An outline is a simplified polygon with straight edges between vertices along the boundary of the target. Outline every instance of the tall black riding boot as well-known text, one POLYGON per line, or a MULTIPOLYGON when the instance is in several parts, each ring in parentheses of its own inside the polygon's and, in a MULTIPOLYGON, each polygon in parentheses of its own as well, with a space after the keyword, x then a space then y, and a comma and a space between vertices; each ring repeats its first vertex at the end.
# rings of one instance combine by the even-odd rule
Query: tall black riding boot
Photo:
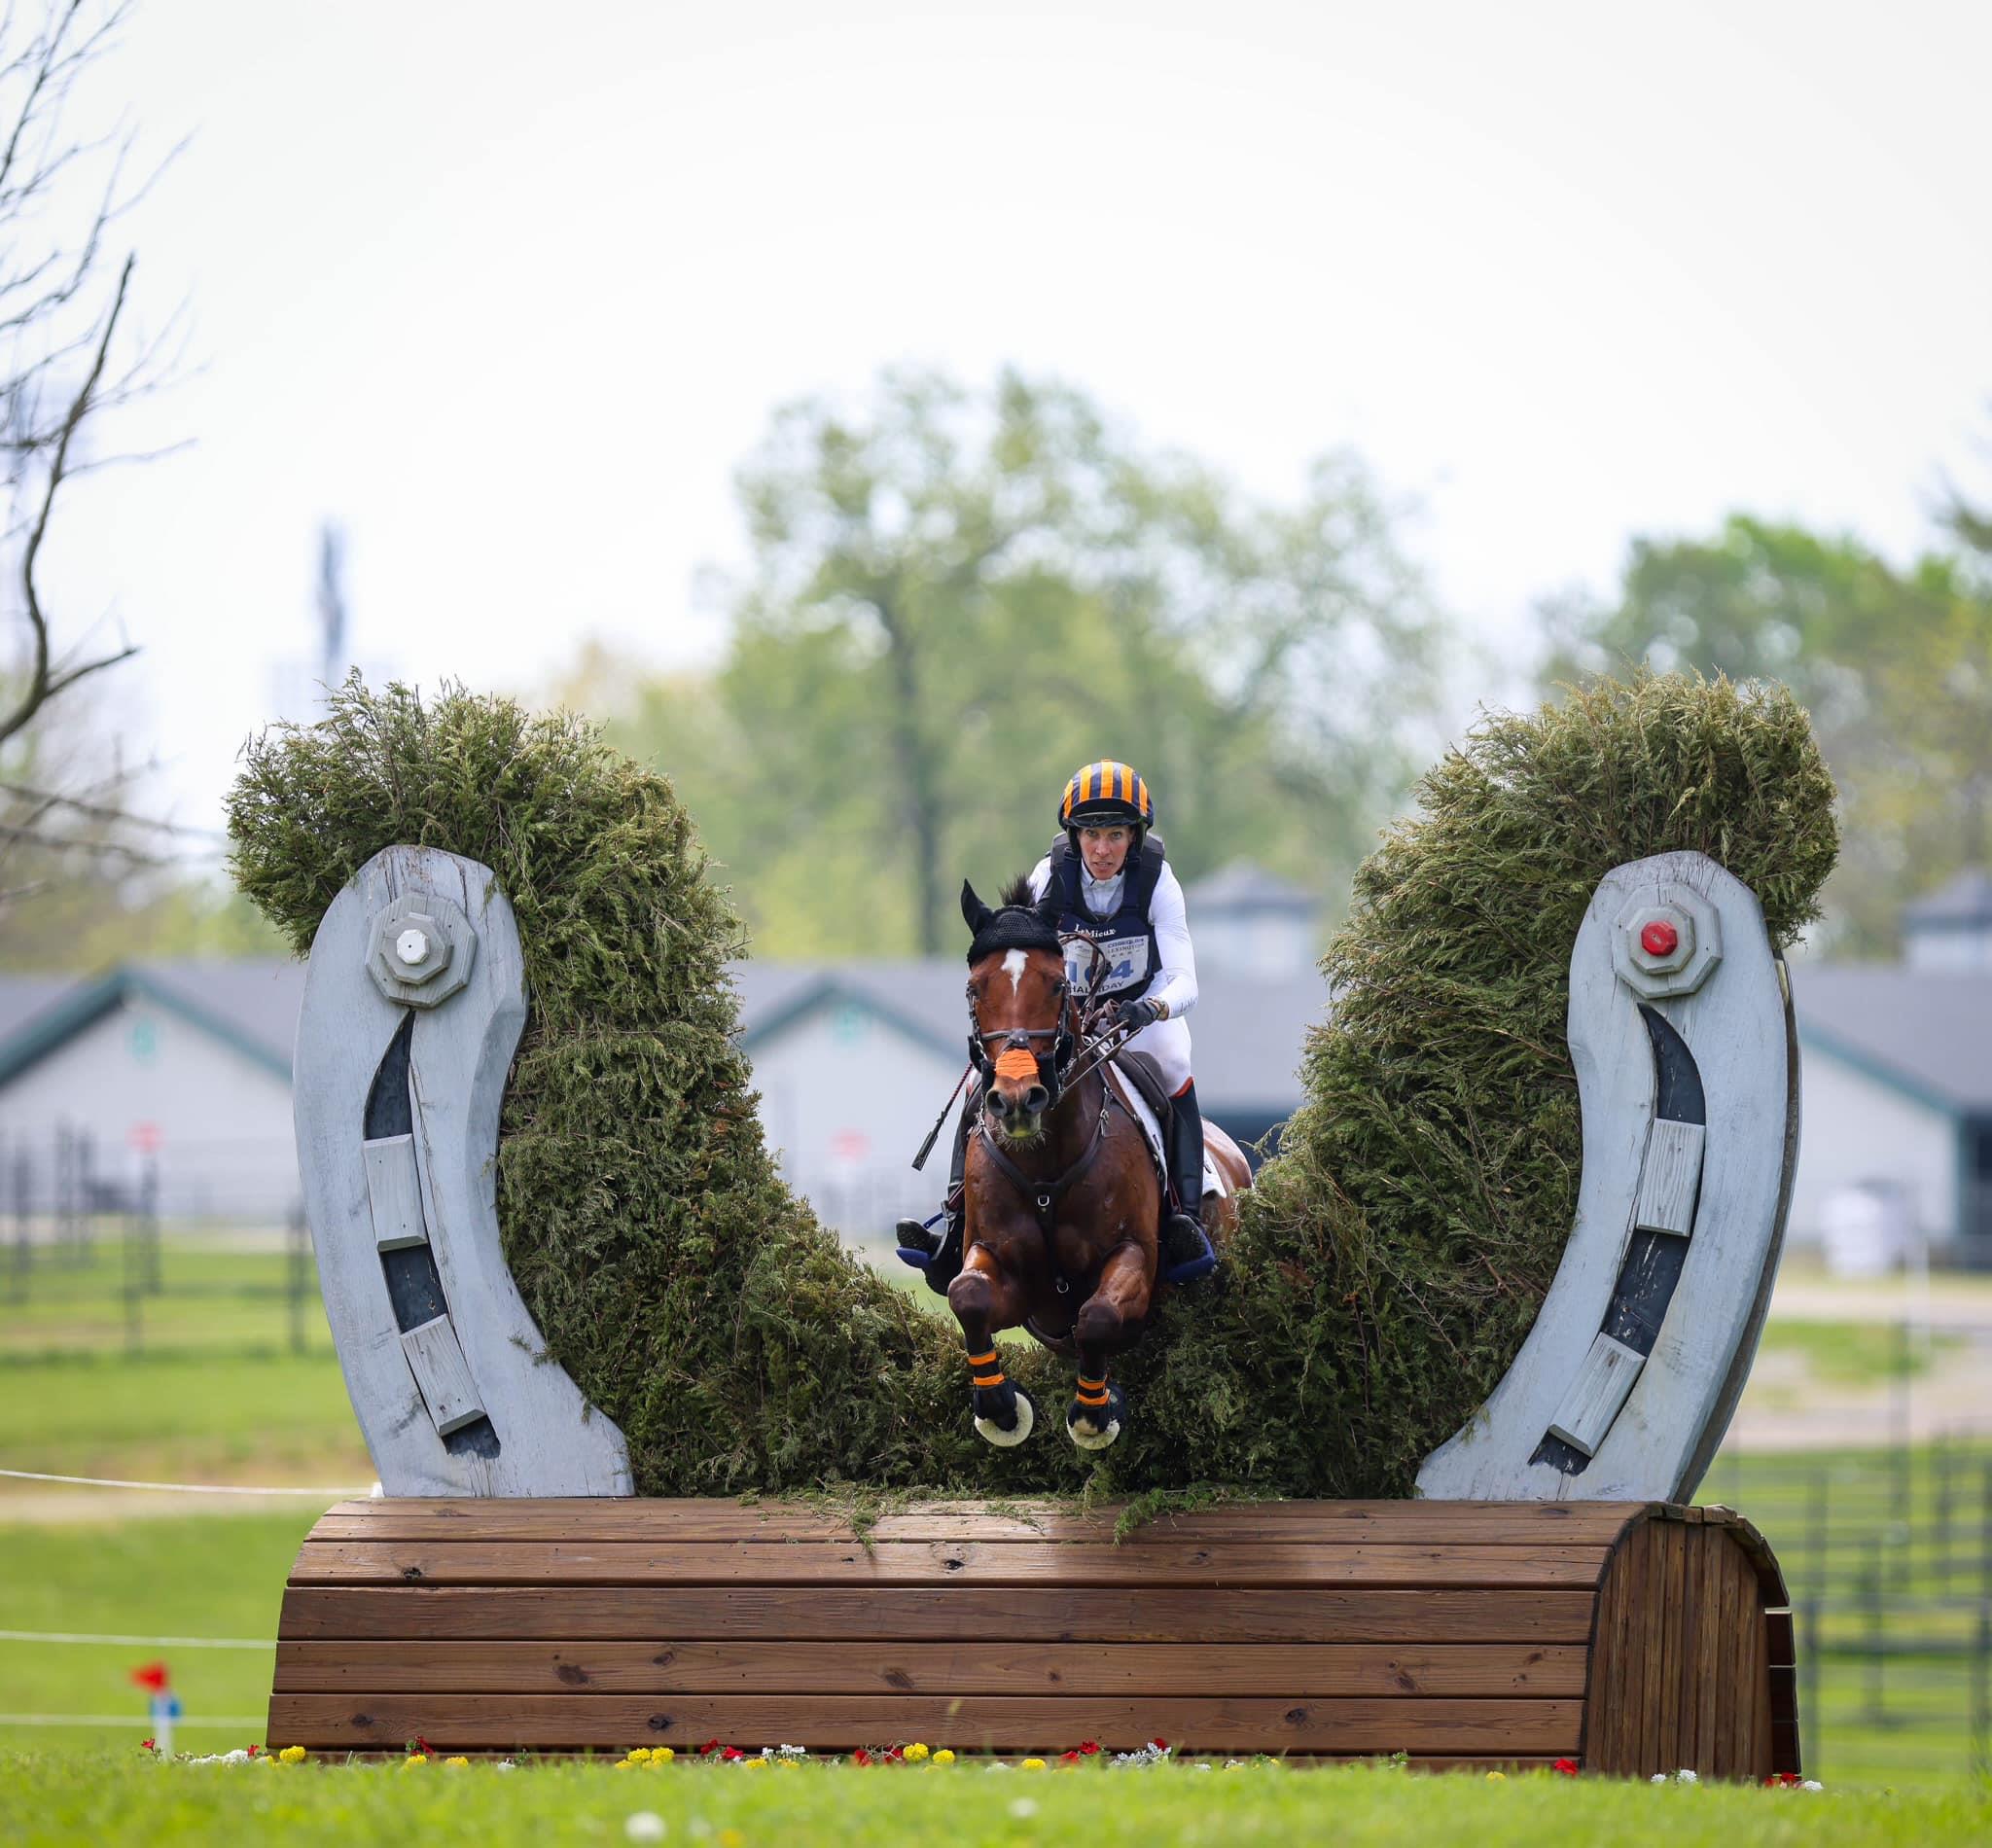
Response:
POLYGON ((1217 1267, 1217 1257, 1201 1220, 1204 1147, 1201 1117, 1192 1083, 1174 1098, 1170 1139, 1170 1169, 1178 1199, 1178 1210, 1165 1218, 1161 1232, 1160 1267, 1164 1281, 1178 1286, 1201 1279, 1217 1267))
POLYGON ((943 1204, 943 1225, 935 1230, 920 1221, 908 1218, 897 1222, 898 1254, 904 1262, 922 1270, 929 1288, 943 1296, 963 1266, 964 1179, 967 1142, 981 1097, 980 1084, 972 1086, 960 1112, 953 1147, 948 1189, 943 1204))

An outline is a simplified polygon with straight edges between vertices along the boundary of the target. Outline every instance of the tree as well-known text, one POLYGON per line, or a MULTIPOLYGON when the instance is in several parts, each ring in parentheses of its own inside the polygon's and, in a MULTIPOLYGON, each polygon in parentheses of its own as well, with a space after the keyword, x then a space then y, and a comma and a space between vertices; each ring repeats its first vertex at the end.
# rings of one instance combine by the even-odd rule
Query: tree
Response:
POLYGON ((1551 684, 1642 663, 1789 684, 1811 710, 1826 756, 1840 787, 1845 820, 1843 858, 1827 894, 1843 945, 1869 954, 1892 949, 1901 905, 1963 866, 1992 860, 1992 594, 1955 556, 1931 555, 1901 571, 1859 541, 1738 515, 1710 540, 1635 540, 1617 603, 1570 601, 1545 611, 1548 680, 1551 684))
POLYGON ((110 48, 128 12, 125 0, 49 0, 29 23, 9 9, 0 19, 0 443, 9 505, 0 563, 15 588, 19 654, 0 674, 0 905, 41 888, 75 863, 131 865, 159 862, 158 828, 129 813, 124 798, 135 769, 121 762, 81 774, 49 742, 47 724, 59 702, 72 705, 84 685, 137 653, 128 643, 100 647, 46 606, 38 569, 57 506, 78 477, 120 458, 100 447, 99 427, 108 414, 160 382, 172 323, 159 338, 135 345, 123 337, 136 258, 114 250, 122 224, 151 182, 128 177, 135 137, 127 128, 94 136, 73 124, 79 89, 110 48))
POLYGON ((930 374, 887 373, 858 414, 816 400, 785 409, 740 475, 754 567, 730 595, 730 649, 710 689, 656 688, 622 734, 670 768, 716 852, 731 867, 763 948, 801 954, 938 952, 953 941, 954 893, 965 871, 985 882, 1035 861, 1053 831, 1056 791, 1079 763, 1107 755, 1139 764, 1156 788, 1172 856, 1190 872, 1248 851, 1320 884, 1352 864, 1362 835, 1404 783, 1401 720, 1431 708, 1438 622, 1364 473, 1346 457, 1322 463, 1296 508, 1258 505, 1192 460, 1141 453, 1079 392, 1006 373, 987 395, 930 374))

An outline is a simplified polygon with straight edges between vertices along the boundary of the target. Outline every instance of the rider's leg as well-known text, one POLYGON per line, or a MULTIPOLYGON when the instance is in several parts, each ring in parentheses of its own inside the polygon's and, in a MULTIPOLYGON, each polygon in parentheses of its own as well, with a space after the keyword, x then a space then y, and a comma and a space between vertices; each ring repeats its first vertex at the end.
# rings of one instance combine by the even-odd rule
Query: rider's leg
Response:
POLYGON ((986 1439, 1002 1448, 1020 1443, 1030 1433, 1036 1417, 1032 1402, 1009 1380, 994 1336, 998 1329, 1018 1326, 1023 1316, 1023 1292, 1017 1281, 1000 1265, 988 1248, 978 1245, 947 1291, 949 1305, 963 1330, 973 1387, 973 1405, 976 1428, 986 1439))
POLYGON ((931 1228, 911 1218, 897 1221, 896 1233, 902 1254, 923 1270, 929 1288, 943 1296, 963 1265, 964 1185, 965 1162, 969 1134, 980 1105, 981 1085, 971 1084, 959 1115, 952 1149, 949 1180, 941 1227, 931 1228))
POLYGON ((1203 1145, 1201 1116, 1192 1073, 1192 1043, 1187 1020, 1174 1018, 1155 1023, 1133 1037, 1130 1047, 1154 1056, 1174 1104, 1167 1157, 1169 1175, 1178 1196, 1178 1210, 1166 1214, 1161 1228, 1160 1273, 1165 1281, 1179 1285, 1194 1281, 1215 1269, 1218 1258, 1201 1222, 1203 1145))
POLYGON ((1074 1397, 1066 1417, 1068 1434, 1083 1449, 1104 1448, 1118 1438, 1124 1413, 1120 1390, 1108 1384, 1109 1358, 1137 1337, 1150 1309, 1151 1290, 1146 1254, 1138 1244, 1120 1245, 1105 1261, 1095 1292, 1080 1309, 1073 1328, 1080 1365, 1074 1397))

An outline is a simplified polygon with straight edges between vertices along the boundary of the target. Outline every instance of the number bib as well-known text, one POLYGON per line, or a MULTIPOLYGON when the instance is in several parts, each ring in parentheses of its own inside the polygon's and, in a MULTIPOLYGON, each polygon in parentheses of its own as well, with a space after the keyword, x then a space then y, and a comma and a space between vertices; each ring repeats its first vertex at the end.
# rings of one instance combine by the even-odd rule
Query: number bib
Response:
POLYGON ((1146 934, 1101 940, 1097 959, 1090 944, 1079 940, 1068 940, 1066 949, 1067 979, 1074 993, 1085 994, 1093 991, 1092 973, 1098 972, 1097 991, 1105 995, 1145 984, 1151 973, 1151 943, 1146 934))

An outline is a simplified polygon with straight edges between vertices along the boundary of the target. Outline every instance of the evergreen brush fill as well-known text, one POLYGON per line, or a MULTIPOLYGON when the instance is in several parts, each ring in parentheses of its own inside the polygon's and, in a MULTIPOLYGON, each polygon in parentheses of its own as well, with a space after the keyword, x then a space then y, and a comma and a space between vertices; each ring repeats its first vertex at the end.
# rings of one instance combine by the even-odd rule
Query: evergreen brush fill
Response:
MULTIPOLYGON (((1563 1035, 1569 950, 1592 888, 1612 866, 1672 848, 1707 851, 1757 892, 1780 946, 1809 920, 1835 851, 1832 789, 1803 713, 1784 692, 1651 676, 1588 689, 1536 714, 1490 718, 1419 785, 1422 813, 1394 830, 1358 874, 1355 911, 1325 959, 1336 1014, 1306 1046, 1303 1104, 1249 1196, 1219 1285, 1177 1297, 1114 1370, 1129 1391, 1131 1421, 1114 1450, 1085 1457, 1046 1418, 1030 1443, 998 1452, 973 1435, 960 1332, 849 1258, 779 1178, 763 1137, 724 964, 743 951, 737 922, 668 783, 608 748, 585 723, 454 691, 431 702, 348 682, 319 724, 277 728, 250 745, 229 807, 237 880, 302 952, 344 881, 384 845, 433 845, 490 865, 518 917, 531 1004, 501 1122, 498 1205, 509 1262, 551 1353, 625 1433, 642 1493, 691 1494, 854 1485, 987 1492, 1097 1488, 1121 1494, 1215 1487, 1326 1496, 1407 1493, 1420 1459, 1474 1412, 1516 1352, 1558 1262, 1574 1211, 1582 1146, 1576 1087, 1563 1035)), ((1043 1353, 1005 1350, 1010 1370, 1052 1412, 1071 1392, 1070 1368, 1043 1353)))

